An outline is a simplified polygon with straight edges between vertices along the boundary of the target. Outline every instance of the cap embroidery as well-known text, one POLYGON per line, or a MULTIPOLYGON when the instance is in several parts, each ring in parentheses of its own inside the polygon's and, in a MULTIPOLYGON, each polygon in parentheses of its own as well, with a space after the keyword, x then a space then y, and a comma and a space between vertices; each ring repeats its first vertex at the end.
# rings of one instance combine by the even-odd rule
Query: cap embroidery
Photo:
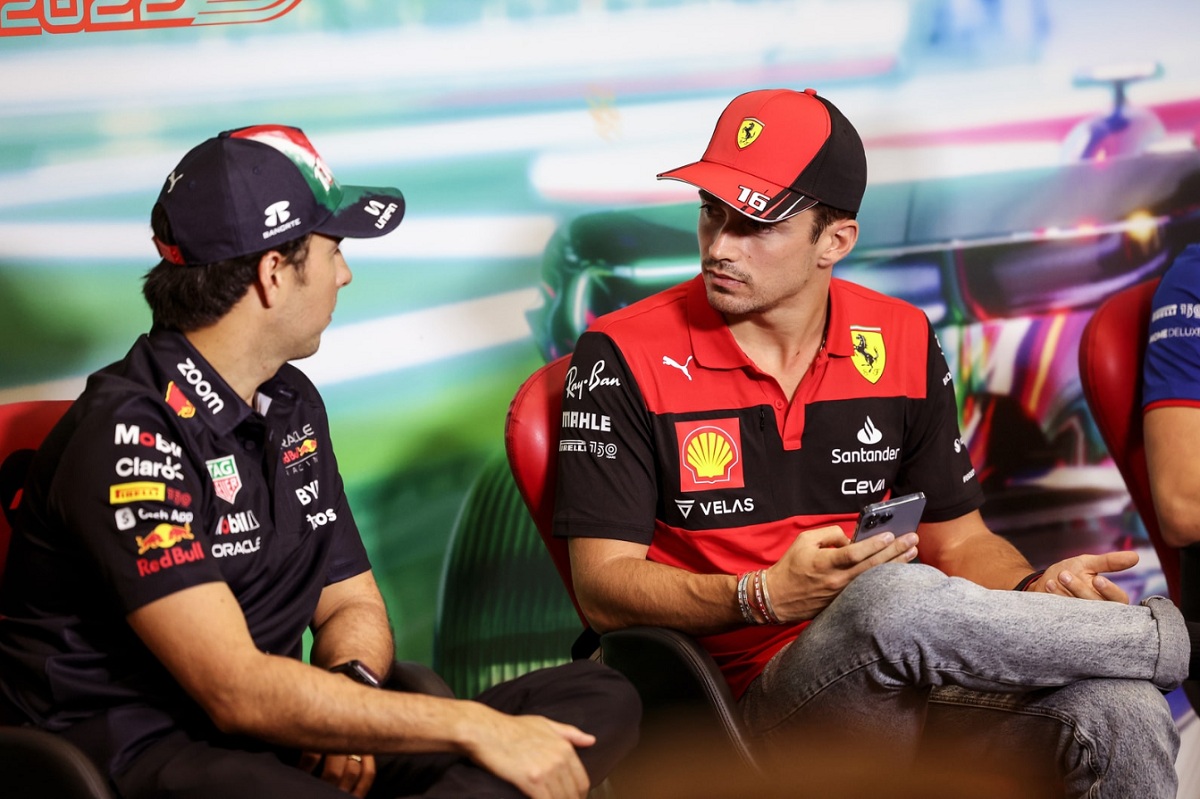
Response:
POLYGON ((738 149, 743 149, 754 143, 764 129, 763 123, 756 119, 747 117, 743 119, 738 129, 737 142, 738 149))

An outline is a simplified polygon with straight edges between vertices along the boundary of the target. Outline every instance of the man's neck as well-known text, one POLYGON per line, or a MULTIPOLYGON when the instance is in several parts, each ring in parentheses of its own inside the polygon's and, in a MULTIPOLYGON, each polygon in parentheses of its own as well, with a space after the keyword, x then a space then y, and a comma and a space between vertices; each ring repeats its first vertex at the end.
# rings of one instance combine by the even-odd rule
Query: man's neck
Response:
POLYGON ((828 311, 828 294, 804 302, 778 308, 759 314, 727 319, 730 330, 742 350, 759 369, 774 378, 790 399, 807 371, 824 345, 828 311))
POLYGON ((281 361, 268 355, 260 347, 261 338, 250 331, 240 329, 226 318, 211 326, 183 334, 187 339, 222 378, 250 407, 254 407, 254 396, 259 386, 274 375, 282 365, 281 361))

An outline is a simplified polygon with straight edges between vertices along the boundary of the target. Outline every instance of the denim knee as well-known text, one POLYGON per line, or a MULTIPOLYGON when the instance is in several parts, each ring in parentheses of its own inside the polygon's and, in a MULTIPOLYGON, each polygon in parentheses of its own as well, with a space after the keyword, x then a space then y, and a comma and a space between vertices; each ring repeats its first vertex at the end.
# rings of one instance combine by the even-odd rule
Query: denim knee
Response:
POLYGON ((898 623, 908 630, 930 616, 930 589, 950 579, 937 569, 921 564, 888 563, 873 567, 857 577, 848 585, 837 600, 847 621, 855 627, 858 634, 872 636, 893 630, 898 623))

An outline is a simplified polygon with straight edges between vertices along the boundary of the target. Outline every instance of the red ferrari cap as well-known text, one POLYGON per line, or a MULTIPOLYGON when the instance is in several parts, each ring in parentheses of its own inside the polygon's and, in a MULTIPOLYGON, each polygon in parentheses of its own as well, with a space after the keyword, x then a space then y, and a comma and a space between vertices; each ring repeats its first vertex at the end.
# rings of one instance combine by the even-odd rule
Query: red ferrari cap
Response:
POLYGON ((706 151, 699 161, 659 174, 657 178, 679 180, 703 189, 750 217, 768 222, 781 221, 820 202, 857 214, 866 185, 866 157, 858 132, 833 104, 812 90, 770 89, 743 93, 730 102, 720 117, 706 151))

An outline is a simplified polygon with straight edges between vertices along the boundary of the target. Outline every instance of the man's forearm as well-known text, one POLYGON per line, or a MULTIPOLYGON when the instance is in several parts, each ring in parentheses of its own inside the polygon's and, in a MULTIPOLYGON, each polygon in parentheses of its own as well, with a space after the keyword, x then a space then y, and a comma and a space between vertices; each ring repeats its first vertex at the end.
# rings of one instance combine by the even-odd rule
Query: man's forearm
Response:
POLYGON ((208 708, 219 727, 228 732, 245 735, 301 750, 350 753, 421 752, 467 752, 472 745, 475 725, 489 719, 495 712, 476 703, 403 692, 375 690, 286 657, 264 655, 255 667, 228 676, 229 688, 225 711, 208 708))
POLYGON ((579 547, 573 547, 572 554, 577 598, 593 629, 602 632, 638 625, 665 626, 694 635, 705 635, 724 631, 743 624, 736 601, 737 578, 730 575, 699 575, 670 566, 632 557, 607 558, 601 563, 585 552, 581 554, 579 547))
POLYGON ((995 589, 1011 589, 1034 570, 1031 564, 1010 542, 988 530, 977 512, 945 523, 923 524, 918 531, 921 537, 920 552, 922 561, 939 569, 948 575, 962 577, 985 587, 995 589))
POLYGON ((394 656, 394 643, 385 605, 371 572, 368 571, 328 586, 323 590, 315 612, 312 626, 314 638, 311 656, 312 663, 326 669, 354 660, 362 661, 378 675, 384 676, 391 667, 394 656))
POLYGON ((389 622, 383 609, 366 603, 355 603, 339 609, 314 632, 311 661, 314 665, 327 669, 352 660, 361 660, 380 676, 384 676, 390 670, 394 655, 394 642, 389 622))

